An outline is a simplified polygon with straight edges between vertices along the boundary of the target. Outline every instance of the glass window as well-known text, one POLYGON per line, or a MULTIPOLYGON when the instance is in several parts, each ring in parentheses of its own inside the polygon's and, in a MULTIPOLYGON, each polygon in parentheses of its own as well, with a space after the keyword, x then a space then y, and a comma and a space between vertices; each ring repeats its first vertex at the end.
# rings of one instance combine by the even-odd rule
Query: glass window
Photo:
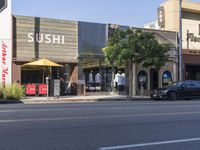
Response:
POLYGON ((162 83, 163 87, 166 86, 170 85, 172 82, 172 76, 170 72, 168 71, 164 71, 162 75, 162 83))
POLYGON ((143 70, 141 70, 138 74, 138 79, 137 77, 138 81, 138 84, 137 82, 138 86, 138 89, 141 89, 141 84, 143 87, 145 91, 147 88, 147 73, 143 70))
POLYGON ((185 82, 181 85, 184 86, 185 88, 189 88, 193 87, 193 85, 191 81, 183 81, 185 82))
POLYGON ((195 87, 199 87, 200 89, 200 82, 198 81, 191 81, 194 88, 195 87))

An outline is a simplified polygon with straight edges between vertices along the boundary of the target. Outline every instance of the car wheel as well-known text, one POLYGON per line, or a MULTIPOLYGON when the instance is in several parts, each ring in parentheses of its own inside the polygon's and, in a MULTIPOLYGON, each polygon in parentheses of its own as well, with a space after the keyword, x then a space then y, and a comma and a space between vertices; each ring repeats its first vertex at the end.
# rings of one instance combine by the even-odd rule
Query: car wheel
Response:
POLYGON ((176 92, 174 92, 170 93, 170 97, 169 95, 170 100, 177 100, 177 96, 176 92))

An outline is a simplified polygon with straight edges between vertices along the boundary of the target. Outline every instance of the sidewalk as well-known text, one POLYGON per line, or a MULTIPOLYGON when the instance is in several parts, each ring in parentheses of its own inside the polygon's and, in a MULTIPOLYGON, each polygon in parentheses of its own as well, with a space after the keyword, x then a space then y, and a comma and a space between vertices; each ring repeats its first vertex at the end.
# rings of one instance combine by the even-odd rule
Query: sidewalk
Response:
POLYGON ((25 104, 37 104, 54 103, 82 103, 89 102, 106 101, 122 101, 139 100, 148 100, 151 98, 148 96, 142 96, 144 97, 139 96, 135 96, 131 99, 126 97, 128 96, 124 95, 120 95, 115 94, 111 95, 97 95, 79 96, 61 96, 57 98, 57 97, 36 97, 30 96, 19 100, 25 104))

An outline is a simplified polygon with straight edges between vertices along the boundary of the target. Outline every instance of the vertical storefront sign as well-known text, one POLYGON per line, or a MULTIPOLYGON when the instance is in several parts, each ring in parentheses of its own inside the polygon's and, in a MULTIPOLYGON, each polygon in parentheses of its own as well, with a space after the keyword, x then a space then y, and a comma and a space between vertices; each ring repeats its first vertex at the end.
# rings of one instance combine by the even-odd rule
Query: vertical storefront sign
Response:
POLYGON ((0 84, 4 84, 3 85, 12 83, 11 82, 11 78, 12 74, 11 75, 12 55, 12 24, 11 5, 11 0, 0 0, 0 84))
POLYGON ((162 28, 166 27, 165 26, 165 11, 163 6, 162 6, 157 9, 158 17, 158 25, 162 28))

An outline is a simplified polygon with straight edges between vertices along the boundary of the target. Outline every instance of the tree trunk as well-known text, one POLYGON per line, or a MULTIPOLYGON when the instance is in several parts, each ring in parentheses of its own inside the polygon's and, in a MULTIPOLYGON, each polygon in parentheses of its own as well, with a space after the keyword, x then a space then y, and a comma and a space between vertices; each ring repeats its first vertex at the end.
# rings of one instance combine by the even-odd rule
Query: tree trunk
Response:
POLYGON ((136 80, 137 76, 136 71, 136 64, 134 63, 132 63, 132 96, 135 96, 136 94, 136 87, 137 81, 136 80))
POLYGON ((133 87, 133 83, 132 85, 133 81, 133 76, 132 63, 131 59, 128 60, 129 72, 129 84, 128 82, 129 86, 129 93, 128 98, 132 98, 132 93, 133 89, 132 91, 133 87))
POLYGON ((112 92, 114 92, 114 82, 115 70, 113 63, 112 65, 112 75, 111 88, 112 92))
POLYGON ((129 92, 129 62, 127 59, 125 62, 125 78, 126 76, 125 83, 126 83, 125 86, 125 92, 128 98, 129 92))

